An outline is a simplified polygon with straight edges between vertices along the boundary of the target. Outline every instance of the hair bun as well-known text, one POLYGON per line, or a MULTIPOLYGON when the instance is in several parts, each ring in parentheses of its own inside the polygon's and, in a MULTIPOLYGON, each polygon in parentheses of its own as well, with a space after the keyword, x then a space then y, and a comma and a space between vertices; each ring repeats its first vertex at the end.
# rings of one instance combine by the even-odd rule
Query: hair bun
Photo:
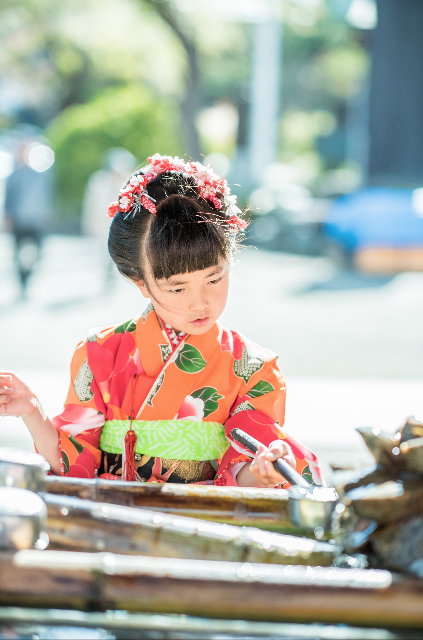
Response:
MULTIPOLYGON (((174 192, 156 203, 156 217, 162 220, 173 221, 181 223, 194 219, 198 222, 198 216, 201 215, 203 208, 198 201, 191 197, 190 196, 174 192)), ((204 213, 211 213, 211 211, 204 211, 204 213)))

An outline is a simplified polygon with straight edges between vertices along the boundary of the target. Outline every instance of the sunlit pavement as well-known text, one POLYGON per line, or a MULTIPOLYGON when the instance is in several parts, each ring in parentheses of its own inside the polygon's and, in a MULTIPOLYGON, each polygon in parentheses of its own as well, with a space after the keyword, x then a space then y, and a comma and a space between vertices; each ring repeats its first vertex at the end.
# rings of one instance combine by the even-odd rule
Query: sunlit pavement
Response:
MULTIPOLYGON (((423 415, 423 274, 407 273, 392 278, 369 276, 340 271, 326 258, 307 258, 247 249, 233 268, 230 298, 222 320, 226 325, 239 330, 255 341, 277 352, 287 381, 287 426, 292 433, 316 451, 323 461, 346 462, 363 455, 364 449, 354 428, 358 426, 379 426, 393 431, 410 414, 423 415)), ((69 381, 68 368, 73 349, 89 328, 114 324, 138 315, 146 304, 135 287, 116 276, 111 285, 106 285, 100 258, 88 239, 53 236, 46 242, 42 259, 30 283, 27 300, 20 302, 16 277, 14 273, 10 238, 3 233, 0 237, 0 368, 10 368, 22 373, 36 390, 51 415, 60 412, 69 381)), ((0 421, 0 444, 31 448, 31 440, 21 420, 3 417, 0 421)))

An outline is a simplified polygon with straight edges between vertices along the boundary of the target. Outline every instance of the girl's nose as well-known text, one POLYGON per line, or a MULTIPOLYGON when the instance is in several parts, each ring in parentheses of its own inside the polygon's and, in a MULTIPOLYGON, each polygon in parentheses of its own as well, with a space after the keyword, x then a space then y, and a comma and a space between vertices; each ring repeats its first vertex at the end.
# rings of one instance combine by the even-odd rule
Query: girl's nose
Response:
POLYGON ((190 301, 190 310, 194 312, 199 312, 203 311, 207 308, 208 304, 205 292, 199 292, 195 295, 193 295, 190 301))

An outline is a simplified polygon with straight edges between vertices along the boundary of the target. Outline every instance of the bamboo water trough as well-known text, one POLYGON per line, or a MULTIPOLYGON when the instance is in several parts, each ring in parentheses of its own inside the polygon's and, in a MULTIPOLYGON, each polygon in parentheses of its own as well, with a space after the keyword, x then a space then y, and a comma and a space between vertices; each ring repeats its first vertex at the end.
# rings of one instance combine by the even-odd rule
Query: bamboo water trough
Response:
MULTIPOLYGON (((118 638, 128 638, 166 640, 174 638, 213 640, 217 637, 243 638, 250 637, 266 639, 275 638, 288 638, 292 640, 318 639, 323 640, 340 640, 340 629, 338 625, 304 624, 203 618, 174 614, 130 613, 122 610, 101 612, 15 607, 0 607, 0 630, 7 625, 9 634, 13 631, 20 633, 24 631, 31 637, 43 635, 48 626, 51 638, 54 631, 63 638, 67 630, 69 638, 75 635, 75 627, 94 628, 111 631, 118 638)), ((358 627, 348 627, 344 625, 342 629, 342 640, 398 640, 405 636, 388 630, 358 627)), ((406 630, 406 640, 416 639, 416 635, 410 636, 410 630, 406 630)))
POLYGON ((419 581, 393 576, 389 571, 279 566, 248 563, 220 562, 127 556, 104 553, 94 554, 68 552, 23 550, 12 556, 0 556, 0 605, 9 606, 77 609, 83 611, 127 610, 131 612, 176 613, 213 618, 284 622, 342 623, 351 625, 393 627, 423 627, 423 584, 419 581))
POLYGON ((251 526, 277 532, 301 535, 306 533, 291 525, 288 506, 288 492, 280 489, 266 489, 231 487, 220 487, 205 485, 162 484, 72 478, 52 476, 46 476, 45 481, 45 491, 52 494, 77 497, 89 501, 152 509, 165 513, 169 513, 240 526, 251 526))
POLYGON ((149 510, 94 502, 73 497, 45 494, 44 498, 48 513, 46 532, 50 540, 49 548, 92 552, 103 550, 119 553, 180 558, 219 560, 322 566, 330 566, 333 561, 335 549, 334 545, 309 539, 260 530, 255 528, 234 526, 149 510))

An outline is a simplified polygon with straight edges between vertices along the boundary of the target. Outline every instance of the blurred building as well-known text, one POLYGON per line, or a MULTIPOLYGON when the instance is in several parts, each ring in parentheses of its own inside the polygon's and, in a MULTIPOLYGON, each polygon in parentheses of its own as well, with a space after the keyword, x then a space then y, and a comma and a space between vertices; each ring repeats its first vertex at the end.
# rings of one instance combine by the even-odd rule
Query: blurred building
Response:
POLYGON ((419 0, 378 0, 378 26, 371 34, 370 43, 372 66, 370 96, 369 183, 378 186, 403 187, 423 187, 423 120, 422 116, 423 94, 423 2, 419 0))

